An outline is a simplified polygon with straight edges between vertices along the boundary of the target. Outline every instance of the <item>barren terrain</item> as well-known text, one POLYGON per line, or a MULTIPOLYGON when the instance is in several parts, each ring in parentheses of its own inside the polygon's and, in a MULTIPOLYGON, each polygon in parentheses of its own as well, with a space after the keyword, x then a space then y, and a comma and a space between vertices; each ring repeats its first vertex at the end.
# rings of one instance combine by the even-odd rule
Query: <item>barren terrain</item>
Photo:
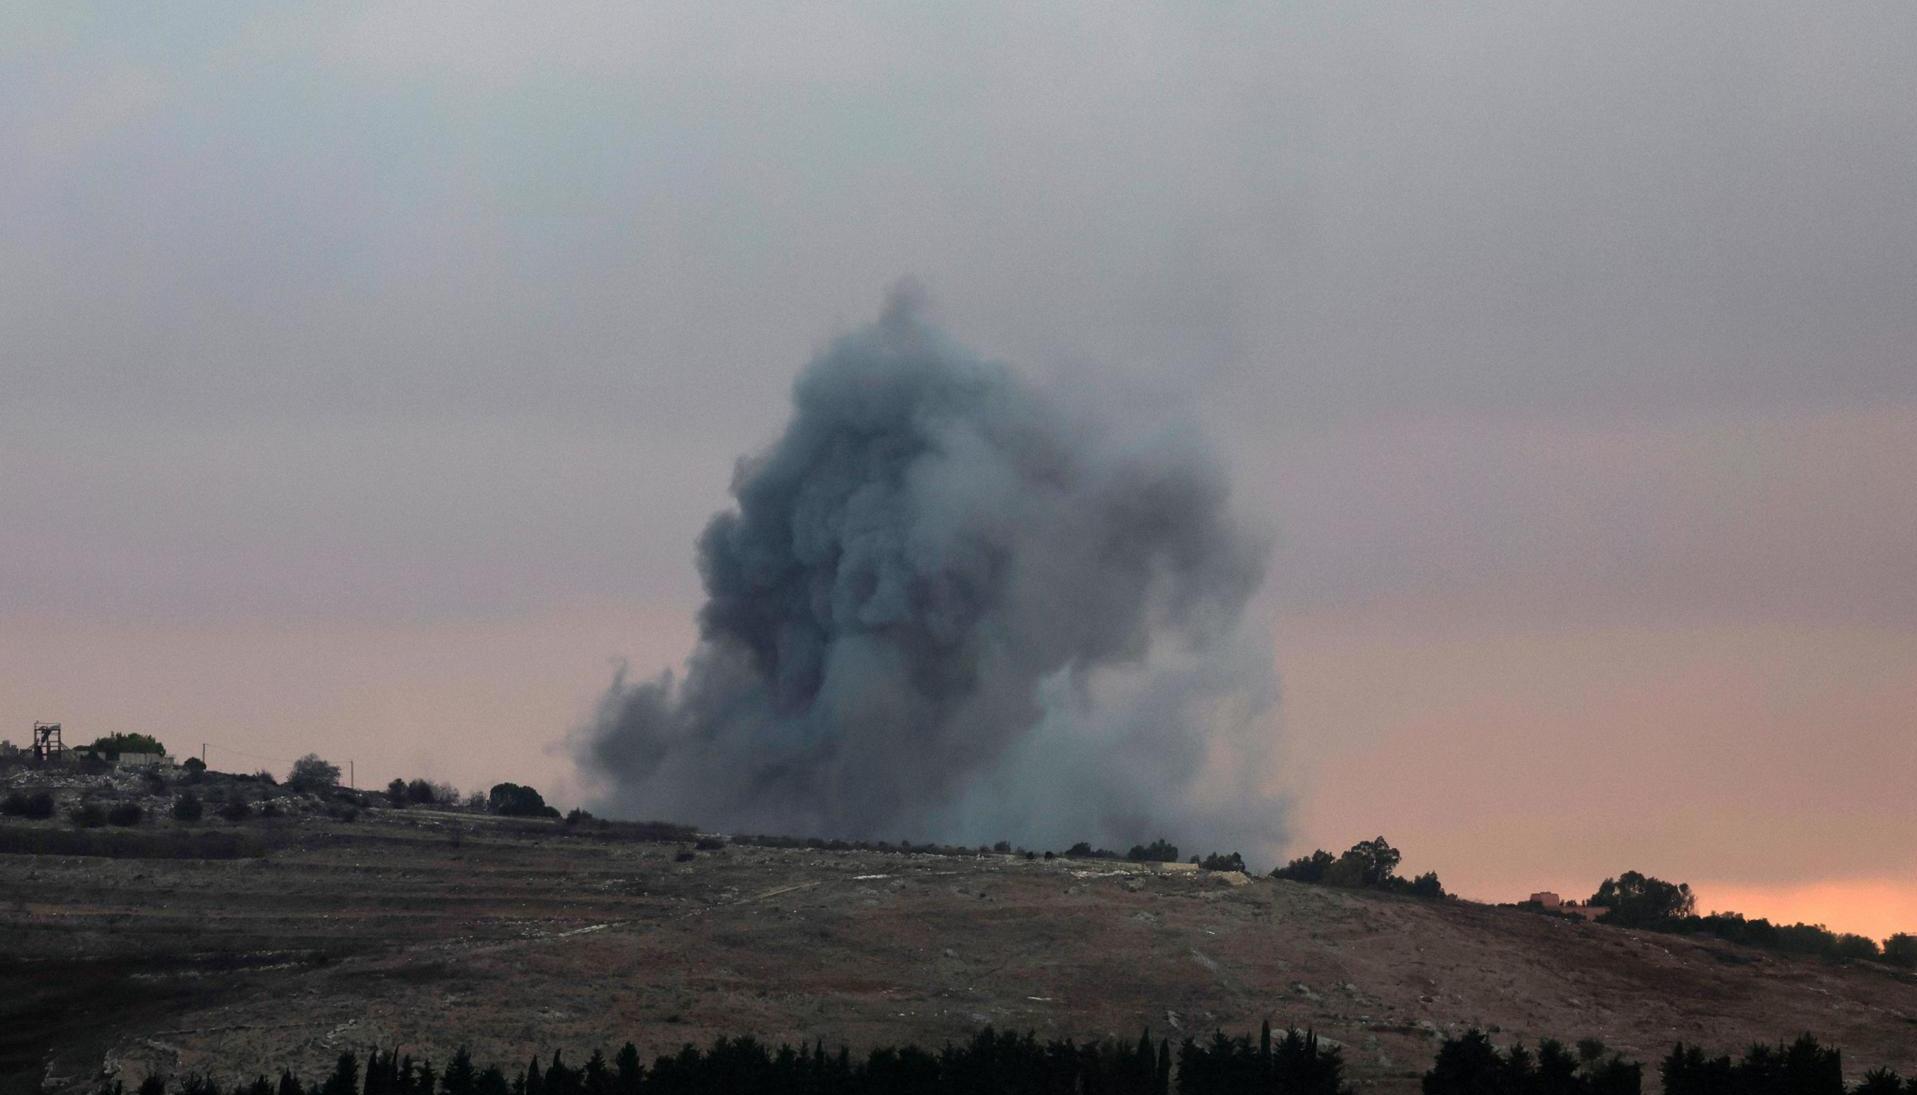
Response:
POLYGON ((562 826, 416 809, 370 812, 351 823, 314 817, 243 823, 269 848, 265 855, 216 861, 0 854, 0 1054, 15 1086, 44 1074, 55 1089, 90 1089, 105 1070, 133 1081, 148 1072, 208 1071, 227 1081, 284 1065, 319 1075, 341 1049, 383 1044, 443 1061, 463 1042, 482 1060, 515 1061, 563 1047, 573 1056, 633 1039, 648 1056, 727 1033, 830 1044, 943 1043, 986 1025, 1077 1037, 1253 1031, 1262 1019, 1310 1027, 1346 1046, 1352 1078, 1371 1091, 1413 1091, 1441 1033, 1477 1024, 1503 1041, 1590 1037, 1651 1063, 1677 1038, 1727 1050, 1808 1030, 1842 1047, 1852 1078, 1876 1064, 1917 1072, 1917 977, 1868 963, 1847 966, 1454 902, 1432 903, 1264 880, 1234 886, 1218 875, 1159 875, 1108 863, 730 847, 677 863, 678 845, 621 840, 562 826))

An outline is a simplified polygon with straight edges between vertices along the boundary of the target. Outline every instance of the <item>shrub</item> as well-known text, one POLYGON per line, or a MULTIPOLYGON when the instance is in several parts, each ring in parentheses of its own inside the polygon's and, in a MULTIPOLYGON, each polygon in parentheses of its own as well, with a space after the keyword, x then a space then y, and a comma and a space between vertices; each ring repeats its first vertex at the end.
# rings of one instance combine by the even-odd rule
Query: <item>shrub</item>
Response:
POLYGON ((1906 933, 1897 933, 1884 940, 1882 949, 1884 961, 1907 968, 1917 968, 1917 936, 1906 933))
POLYGON ((107 816, 105 808, 98 803, 88 801, 69 812, 69 819, 74 825, 84 828, 96 828, 105 824, 107 816))
POLYGON ((198 783, 203 779, 208 767, 199 757, 190 757, 182 763, 182 767, 186 781, 192 783, 198 783))
POLYGON ((689 849, 681 849, 676 853, 674 858, 675 862, 687 862, 695 860, 697 856, 695 852, 689 849))
POLYGON ((264 801, 260 808, 260 813, 262 817, 271 818, 277 818, 282 816, 282 811, 278 803, 271 801, 264 801))
POLYGON ((222 804, 218 811, 219 816, 228 822, 239 823, 251 817, 253 812, 252 807, 242 798, 235 797, 222 804))
POLYGON ((172 807, 172 817, 176 820, 186 822, 197 822, 202 818, 204 811, 203 803, 195 794, 188 792, 177 797, 172 807))
POLYGON ((702 836, 695 841, 695 849, 702 851, 713 851, 722 849, 726 846, 724 839, 714 836, 702 836))
POLYGON ((583 809, 575 807, 565 815, 565 824, 573 825, 592 820, 592 815, 583 809))
POLYGON ((130 802, 117 803, 108 813, 107 818, 108 822, 115 826, 126 827, 139 824, 144 816, 144 811, 138 804, 130 802))
POLYGON ((46 791, 39 791, 27 797, 23 817, 34 820, 45 820, 54 816, 57 804, 53 795, 46 791))
POLYGON ((27 796, 17 790, 8 793, 0 802, 0 815, 9 816, 24 816, 27 810, 27 796))
POLYGON ((1202 869, 1214 871, 1232 871, 1241 872, 1245 871, 1245 865, 1239 852, 1233 852, 1228 854, 1212 853, 1204 858, 1200 863, 1202 869))

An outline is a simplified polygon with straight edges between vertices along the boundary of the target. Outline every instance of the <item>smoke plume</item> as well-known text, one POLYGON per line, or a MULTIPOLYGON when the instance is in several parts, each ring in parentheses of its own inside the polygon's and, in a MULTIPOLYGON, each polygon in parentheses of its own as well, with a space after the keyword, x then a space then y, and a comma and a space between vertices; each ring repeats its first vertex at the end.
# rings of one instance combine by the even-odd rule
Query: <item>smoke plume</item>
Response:
POLYGON ((707 598, 700 615, 701 638, 682 675, 615 684, 574 747, 607 812, 689 820, 718 830, 975 843, 1002 837, 1057 848, 1077 839, 1124 844, 1160 836, 1264 848, 1279 841, 1277 805, 1261 789, 1266 719, 1275 697, 1270 646, 1240 617, 1264 575, 1264 544, 1230 517, 1225 475, 1203 445, 1178 429, 1122 427, 1037 390, 1004 366, 975 359, 929 326, 909 292, 899 292, 876 324, 838 340, 796 380, 792 421, 772 447, 738 464, 731 490, 737 505, 711 518, 696 547, 707 598))

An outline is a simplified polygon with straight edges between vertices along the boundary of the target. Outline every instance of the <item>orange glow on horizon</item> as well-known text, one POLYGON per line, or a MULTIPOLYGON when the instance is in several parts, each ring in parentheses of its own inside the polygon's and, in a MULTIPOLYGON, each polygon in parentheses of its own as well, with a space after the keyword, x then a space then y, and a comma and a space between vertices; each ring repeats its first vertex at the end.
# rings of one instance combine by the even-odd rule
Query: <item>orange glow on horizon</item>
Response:
POLYGON ((1917 933, 1917 882, 1885 879, 1855 879, 1814 882, 1796 885, 1760 886, 1710 882, 1694 885, 1699 913, 1733 910, 1751 918, 1764 917, 1775 923, 1803 922, 1823 925, 1833 931, 1865 935, 1879 941, 1897 932, 1917 933))

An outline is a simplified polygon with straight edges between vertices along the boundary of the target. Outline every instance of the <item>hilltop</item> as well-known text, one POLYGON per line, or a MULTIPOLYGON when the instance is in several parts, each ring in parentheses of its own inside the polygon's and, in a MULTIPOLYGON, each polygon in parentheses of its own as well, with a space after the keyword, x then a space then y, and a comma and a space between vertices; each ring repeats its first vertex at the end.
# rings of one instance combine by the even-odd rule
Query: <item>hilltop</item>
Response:
MULTIPOLYGON (((648 1055, 730 1034, 864 1046, 909 1041, 937 1045, 988 1024, 1052 1036, 1162 1036, 1254 1029, 1263 1020, 1309 1027, 1345 1046, 1352 1078, 1370 1091, 1414 1091, 1441 1034, 1479 1025, 1501 1041, 1591 1037, 1651 1063, 1677 1038, 1727 1050, 1808 1030, 1843 1049, 1853 1075, 1880 1064, 1917 1072, 1917 977, 1879 965, 1789 957, 1723 943, 1584 924, 1460 902, 1428 901, 1210 872, 1159 873, 1128 863, 732 846, 692 853, 688 842, 641 840, 646 832, 418 808, 344 814, 294 809, 277 818, 202 824, 244 836, 227 859, 0 854, 6 930, 0 933, 0 1052, 16 1084, 45 1070, 56 1090, 89 1090, 104 1067, 132 1081, 149 1071, 206 1070, 226 1080, 283 1065, 321 1075, 339 1050, 384 1044, 443 1061, 463 1042, 482 1060, 512 1061, 561 1046, 576 1054, 634 1039, 648 1055)), ((7 819, 5 829, 66 827, 7 819)))

